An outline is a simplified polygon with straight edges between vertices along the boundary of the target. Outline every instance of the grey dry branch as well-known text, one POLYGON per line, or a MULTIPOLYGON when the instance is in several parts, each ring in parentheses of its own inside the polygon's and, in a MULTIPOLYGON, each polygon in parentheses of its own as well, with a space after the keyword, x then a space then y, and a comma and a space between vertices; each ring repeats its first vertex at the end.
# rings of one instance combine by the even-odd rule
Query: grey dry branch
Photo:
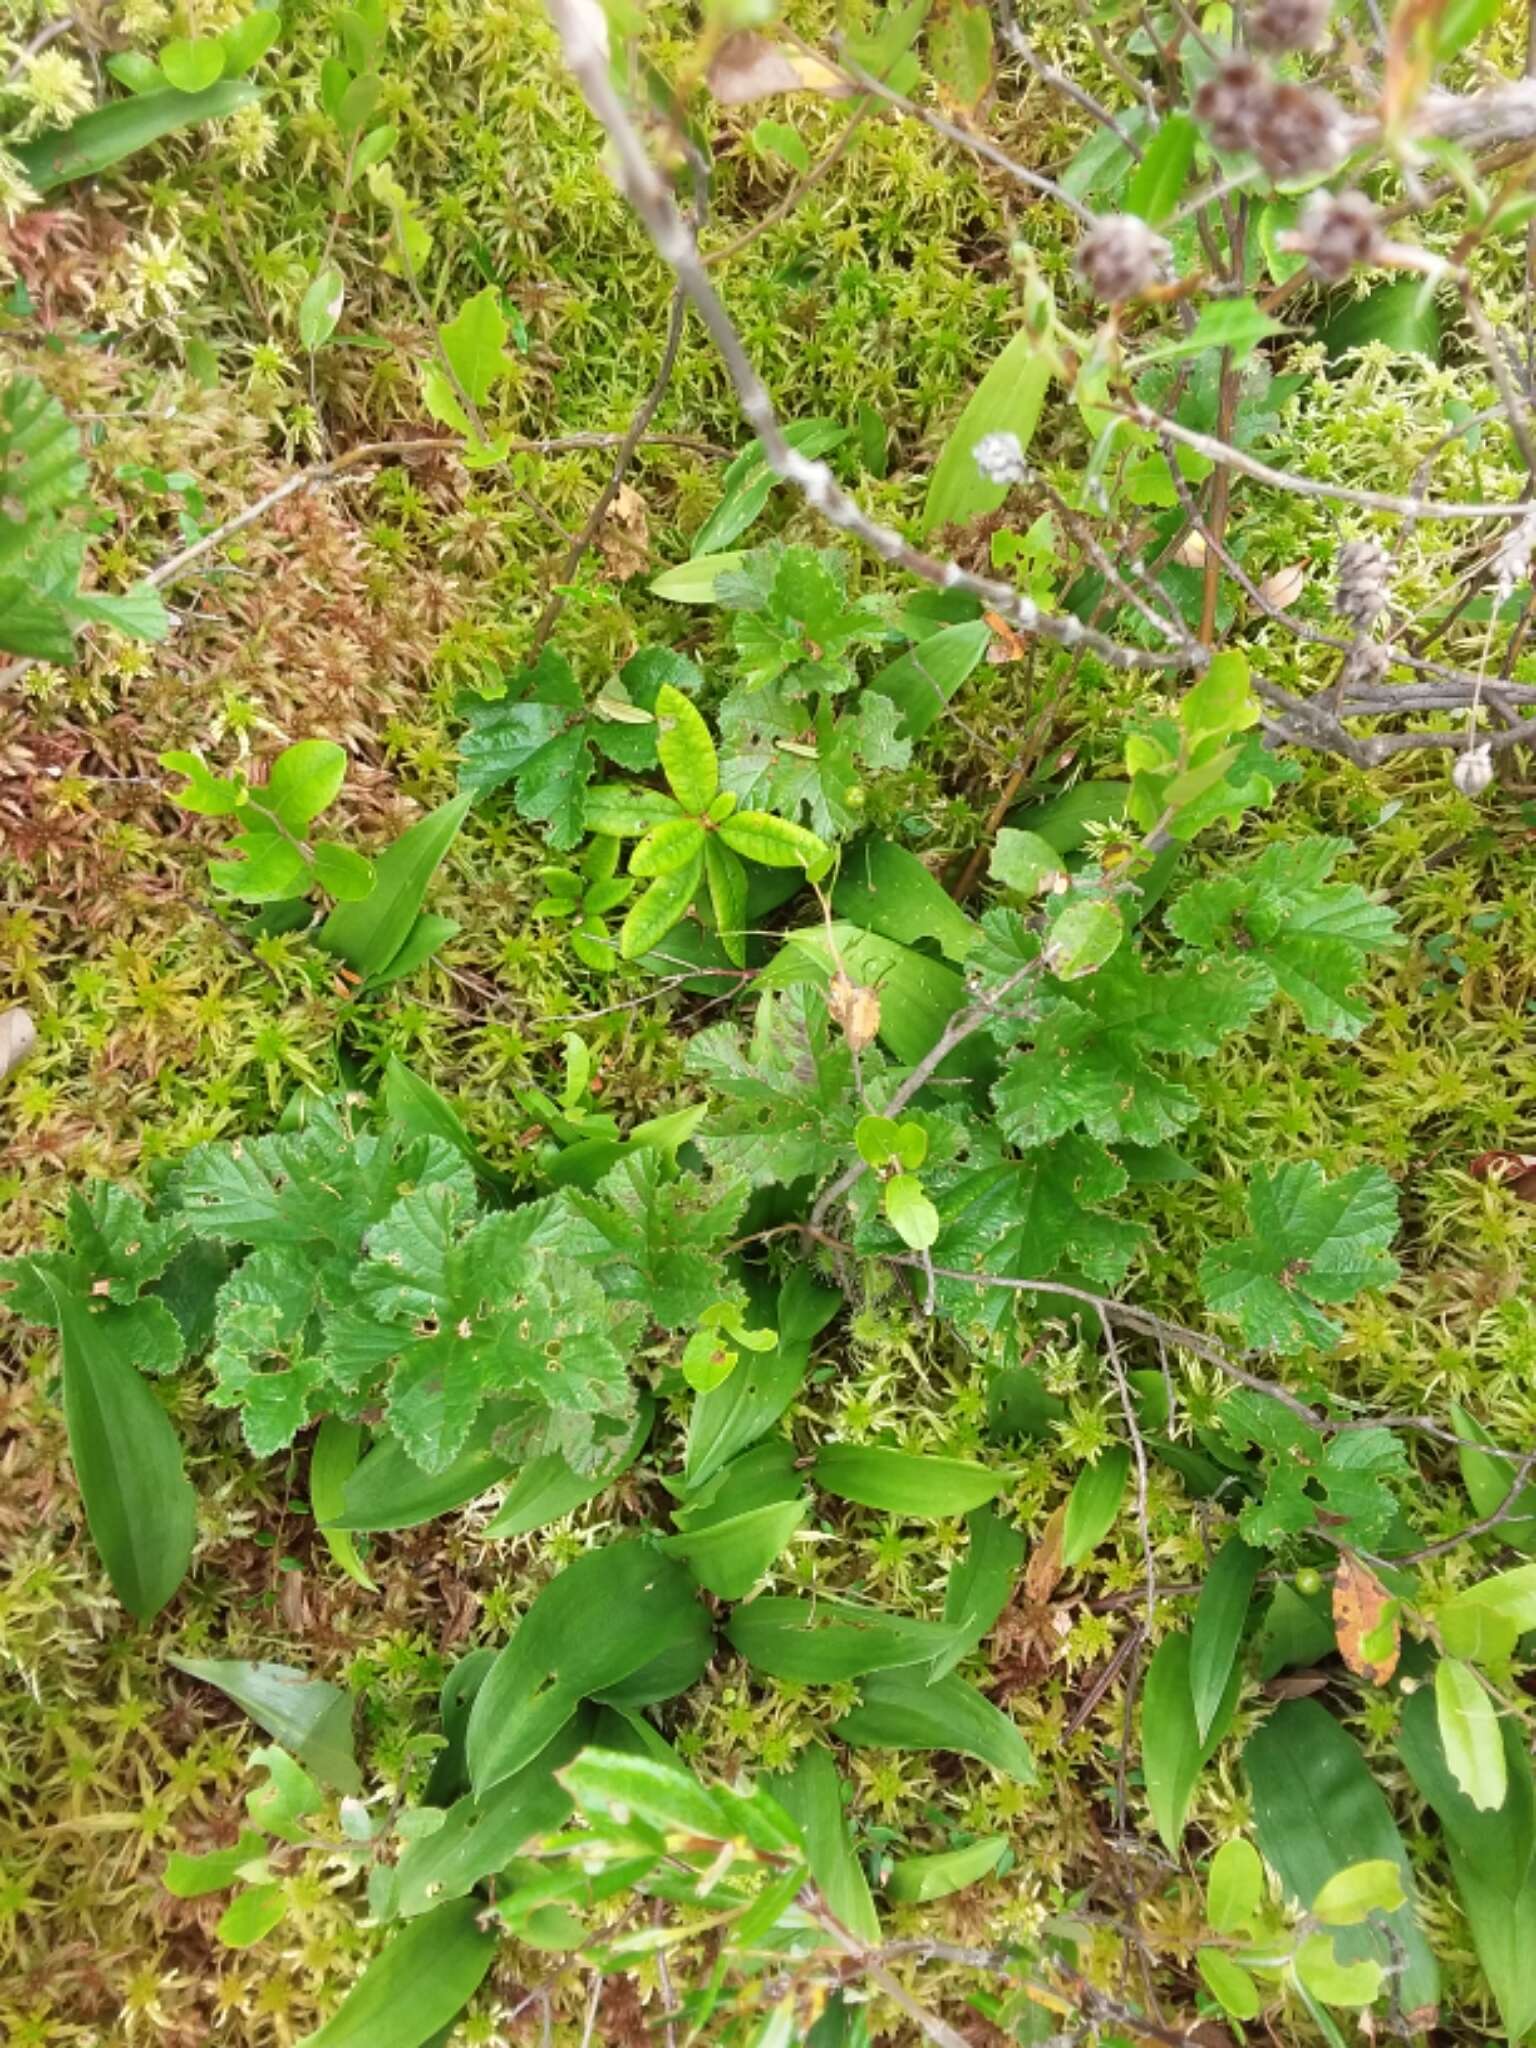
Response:
POLYGON ((1188 670, 1189 655, 1127 646, 1069 616, 1047 613, 1011 586, 976 574, 918 549, 891 528, 876 522, 838 485, 826 463, 807 459, 788 444, 771 398, 710 278, 692 232, 615 88, 609 71, 606 18, 593 0, 548 0, 548 11, 560 37, 568 68, 612 144, 619 183, 655 246, 704 323, 732 381, 742 413, 759 439, 765 464, 831 524, 859 540, 885 562, 941 589, 966 591, 1011 624, 1068 648, 1085 647, 1109 665, 1122 670, 1188 670))

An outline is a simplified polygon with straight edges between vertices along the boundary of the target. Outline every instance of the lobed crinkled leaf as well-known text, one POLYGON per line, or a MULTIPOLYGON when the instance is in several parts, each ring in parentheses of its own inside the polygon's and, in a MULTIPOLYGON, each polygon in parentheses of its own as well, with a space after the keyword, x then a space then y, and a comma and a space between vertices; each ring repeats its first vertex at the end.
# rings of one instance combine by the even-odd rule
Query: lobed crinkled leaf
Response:
POLYGON ((1134 951, 1122 949, 1091 977, 1041 993, 1031 1049, 1015 1057, 993 1092, 1000 1126, 1020 1146, 1041 1145, 1082 1125, 1095 1139, 1150 1145, 1168 1138, 1191 1122, 1199 1110, 1197 1096, 1151 1061, 1166 1055, 1210 1056, 1227 1036, 1242 1028, 1267 999, 1266 981, 1238 960, 1197 961, 1169 970, 1148 970, 1134 951))
MULTIPOLYGON (((845 1039, 831 1025, 823 996, 809 988, 799 987, 760 999, 749 1041, 733 1025, 723 1024, 696 1034, 688 1049, 687 1067, 707 1084, 718 1100, 696 1141, 710 1165, 743 1178, 751 1186, 827 1175, 851 1152, 858 1107, 853 1095, 853 1061, 845 1039)), ((866 1082, 882 1063, 872 1046, 861 1053, 866 1082)))
POLYGON ((1372 953, 1397 945, 1397 915, 1354 884, 1329 883, 1327 877, 1350 843, 1344 839, 1319 837, 1271 847, 1236 871, 1187 887, 1167 910, 1168 927, 1190 947, 1204 953, 1226 953, 1238 948, 1249 967, 1268 977, 1271 986, 1295 1002, 1308 1029, 1333 1037, 1354 1038, 1369 1020, 1369 1004, 1355 991, 1372 953))
POLYGON ((1200 1265, 1200 1283, 1211 1310, 1237 1318, 1246 1342, 1256 1348, 1290 1353, 1312 1345, 1331 1349, 1341 1332, 1319 1305, 1347 1302, 1365 1288, 1392 1283, 1400 1268, 1388 1250, 1399 1220, 1395 1186, 1378 1166, 1361 1167, 1329 1183, 1315 1161, 1284 1164, 1272 1173, 1257 1168, 1250 1190, 1251 1235, 1208 1252, 1200 1265))

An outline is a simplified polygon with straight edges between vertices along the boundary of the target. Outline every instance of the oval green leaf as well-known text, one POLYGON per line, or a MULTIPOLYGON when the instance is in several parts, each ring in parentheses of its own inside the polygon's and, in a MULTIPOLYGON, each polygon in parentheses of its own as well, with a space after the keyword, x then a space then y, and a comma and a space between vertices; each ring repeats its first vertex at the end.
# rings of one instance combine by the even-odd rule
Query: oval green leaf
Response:
POLYGON ((195 1538, 196 1496, 184 1473, 181 1447, 173 1425, 115 1332, 120 1313, 107 1301, 88 1308, 43 1265, 32 1269, 53 1300, 59 1334, 64 1412, 70 1450, 91 1534, 118 1599, 137 1620, 145 1624, 168 1603, 187 1571, 195 1538))
POLYGON ((821 1447, 813 1466, 813 1478, 823 1490, 871 1509, 929 1519, 966 1514, 993 1499, 1005 1484, 1005 1475, 973 1462, 927 1454, 913 1454, 891 1448, 834 1444, 821 1447))
POLYGON ((892 1865, 885 1882, 886 1894, 897 1903, 925 1903, 944 1898, 977 1882, 995 1872, 1010 1847, 1005 1836, 989 1836, 955 1850, 900 1861, 892 1865))
POLYGON ((637 959, 656 947, 685 915, 698 889, 703 873, 703 854, 697 854, 687 865, 671 873, 657 877, 632 905, 621 928, 620 951, 624 959, 637 959))
POLYGON ((1051 375, 1051 361, 1038 337, 1021 328, 985 374, 944 444, 927 492, 920 525, 925 535, 943 524, 961 524, 998 509, 1007 497, 1007 486, 991 482, 978 469, 973 456, 974 445, 986 435, 1004 431, 1016 434, 1022 449, 1027 449, 1034 433, 1051 375))
POLYGON ((711 603, 715 600, 720 579, 738 569, 746 558, 745 551, 733 551, 698 557, 661 573, 652 580, 649 586, 651 593, 669 601, 685 603, 711 603))
POLYGON ((657 756, 675 798, 684 811, 695 817, 707 810, 719 787, 718 760, 714 742, 704 718, 692 701, 672 684, 664 683, 656 694, 657 756))
POLYGON ((1460 1788, 1480 1811, 1495 1811, 1503 1806, 1508 1790, 1508 1778, 1502 1734, 1494 1704, 1471 1666, 1453 1657, 1443 1657, 1435 1668, 1435 1695, 1439 1730, 1446 1761, 1460 1788))
POLYGON ((176 38, 165 45, 158 55, 159 67, 166 79, 178 92, 189 95, 204 92, 224 75, 226 60, 225 48, 220 37, 176 38))
POLYGON ((300 2043, 298 2048, 420 2048, 454 2020, 487 1974, 498 1944, 497 1933, 481 1929, 482 1901, 468 1898, 448 1902, 409 1924, 393 1936, 359 1979, 330 2020, 300 2043))
POLYGON ((1067 1502, 1062 1537, 1062 1563, 1069 1569, 1091 1553, 1109 1532, 1119 1512, 1131 1466, 1131 1453, 1125 1445, 1113 1445, 1102 1454, 1096 1464, 1084 1468, 1078 1475, 1067 1502))

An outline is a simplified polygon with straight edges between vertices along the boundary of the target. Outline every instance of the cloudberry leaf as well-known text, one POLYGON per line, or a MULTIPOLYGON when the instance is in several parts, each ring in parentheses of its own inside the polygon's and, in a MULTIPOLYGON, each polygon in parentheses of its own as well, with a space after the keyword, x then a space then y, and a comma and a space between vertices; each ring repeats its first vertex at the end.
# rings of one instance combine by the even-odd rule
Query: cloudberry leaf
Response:
POLYGON ((1276 844, 1236 871, 1186 888, 1166 913, 1169 926, 1190 948, 1205 953, 1228 953, 1239 947, 1246 963, 1297 1004, 1307 1029, 1333 1037, 1354 1038, 1369 1019, 1369 1007, 1355 991, 1371 954, 1397 944, 1395 912, 1373 900, 1357 885, 1328 882, 1327 877, 1349 842, 1335 838, 1314 838, 1294 844, 1276 844))
POLYGON ((1200 1283, 1211 1310, 1237 1318, 1246 1341, 1251 1347, 1291 1354, 1312 1344, 1330 1350, 1341 1332, 1319 1305, 1348 1302, 1364 1288, 1389 1284, 1400 1271, 1388 1249, 1399 1222, 1396 1189, 1380 1167, 1361 1167, 1329 1183, 1316 1162, 1302 1161, 1255 1173, 1248 1203, 1253 1234, 1208 1252, 1200 1266, 1200 1283))
POLYGON ((590 1193, 572 1189, 567 1197, 573 1210, 591 1229, 591 1249, 583 1252, 611 1296, 644 1305, 652 1320, 671 1330, 691 1325, 729 1290, 717 1254, 738 1226, 747 1193, 746 1181, 731 1177, 706 1182, 692 1173, 671 1174, 663 1151, 644 1147, 613 1168, 590 1193))
POLYGON ((1196 1116, 1199 1102, 1190 1090, 1151 1064, 1154 1055, 1210 1055, 1225 1037, 1240 1029, 1268 997, 1264 979, 1237 961, 1193 962, 1168 971, 1148 971, 1135 953, 1123 949, 1091 976, 1041 995, 1033 1047, 1013 1061, 993 1092, 1001 1128, 1022 1147, 1043 1144, 1081 1125, 1098 1140, 1153 1144, 1170 1137, 1196 1116))
MULTIPOLYGON (((720 1025, 696 1034, 686 1055, 690 1071, 704 1080, 719 1099, 696 1142, 711 1165, 743 1176, 752 1186, 828 1175, 849 1153, 859 1109, 853 1094, 853 1061, 845 1039, 832 1027, 822 995, 802 987, 761 998, 749 1041, 732 1025, 720 1025)), ((862 1053, 866 1085, 884 1063, 872 1046, 862 1053)))

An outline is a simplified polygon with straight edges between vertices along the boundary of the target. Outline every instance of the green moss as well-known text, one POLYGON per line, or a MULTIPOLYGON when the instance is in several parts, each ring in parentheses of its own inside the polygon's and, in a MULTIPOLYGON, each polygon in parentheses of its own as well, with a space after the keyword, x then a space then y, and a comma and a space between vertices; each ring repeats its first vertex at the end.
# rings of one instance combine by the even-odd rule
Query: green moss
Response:
MULTIPOLYGON (((295 1088, 408 1058, 513 1174, 528 1173, 529 1122, 514 1092, 549 1082, 576 1019, 594 1049, 605 1103, 628 1120, 684 1095, 677 1000, 584 976, 551 928, 532 921, 544 848, 504 807, 476 816, 446 866, 438 903, 463 935, 392 1001, 352 1004, 301 939, 241 943, 211 914, 202 861, 215 838, 171 809, 155 754, 193 739, 226 762, 324 732, 348 744, 356 762, 345 822, 362 841, 384 837, 452 785, 456 696, 525 649, 562 544, 606 475, 601 453, 516 458, 504 475, 428 460, 293 498, 179 590, 183 627, 165 648, 91 651, 81 673, 25 678, 26 731, 0 742, 0 998, 31 1007, 40 1024, 38 1057, 5 1089, 10 1147, 0 1172, 6 1250, 47 1239, 70 1183, 91 1173, 144 1181, 187 1146, 268 1124, 295 1088)), ((379 1595, 346 1581, 311 1539, 301 1458, 254 1469, 190 1385, 177 1396, 192 1444, 202 1548, 162 1634, 130 1633, 95 1569, 68 1474, 49 1359, 13 1338, 0 1532, 0 2028, 20 2048, 140 2040, 286 2044, 353 1974, 370 1940, 322 1868, 290 1881, 290 1920, 249 1954, 210 1939, 214 1911, 169 1900, 154 1881, 164 1850, 231 1838, 244 1788, 245 1727, 232 1712, 168 1671, 162 1641, 188 1654, 274 1655, 314 1665, 362 1696, 365 1751, 376 1778, 419 1787, 429 1763, 431 1706, 449 1662, 471 1642, 501 1640, 537 1588, 576 1549, 661 1502, 654 1474, 516 1547, 485 1545, 483 1510, 375 1546, 379 1595)), ((1313 762, 1253 839, 1340 830, 1357 842, 1349 877, 1387 892, 1404 920, 1406 949, 1375 980, 1376 1021, 1356 1046, 1317 1041, 1281 1013, 1203 1073, 1196 1180, 1138 1199, 1151 1232, 1135 1285, 1173 1315, 1193 1313, 1194 1270, 1211 1235, 1237 1226, 1254 1163, 1317 1156, 1330 1172, 1370 1158, 1387 1164, 1405 1194, 1404 1280, 1350 1316, 1333 1383, 1373 1409, 1434 1413, 1467 1398, 1504 1442, 1536 1440, 1536 1316, 1519 1295, 1536 1211, 1468 1170, 1483 1150, 1528 1144, 1535 1114, 1536 848, 1513 796, 1472 806, 1431 756, 1370 775, 1313 762)), ((294 4, 260 118, 141 159, 113 180, 113 210, 134 236, 172 224, 207 283, 125 352, 67 341, 38 368, 97 429, 91 460, 114 524, 102 561, 112 575, 161 559, 180 544, 165 498, 112 478, 128 463, 187 469, 222 519, 273 487, 298 459, 421 432, 419 310, 383 267, 383 214, 361 194, 334 220, 349 345, 325 351, 311 380, 294 326, 297 303, 331 234, 341 160, 315 74, 330 45, 330 8, 294 4), (220 384, 206 392, 183 368, 181 341, 219 349, 220 384)), ((386 102, 403 131, 396 166, 435 236, 424 284, 435 311, 449 313, 490 269, 519 308, 529 347, 508 382, 505 424, 527 436, 614 431, 654 377, 668 303, 667 281, 597 161, 594 133, 551 60, 551 40, 534 0, 397 7, 386 102)), ((975 373, 1014 331, 1019 295, 1007 248, 1024 231, 1061 285, 1069 252, 1048 242, 1010 190, 958 159, 924 129, 869 119, 834 174, 717 274, 755 355, 786 409, 847 420, 861 401, 880 412, 893 443, 891 475, 864 491, 886 517, 913 513, 929 464, 975 373)), ((1136 1592, 1144 1560, 1130 1518, 1068 1584, 1062 1650, 1011 1700, 1047 1763, 1038 1789, 999 1785, 980 1768, 861 1752, 850 1760, 860 1827, 937 1847, 952 1828, 1004 1830, 1019 1869, 1006 1881, 935 1909, 904 1909, 895 1929, 1027 1934, 1080 1888, 1101 1884, 1100 1835, 1112 1810, 1124 1696, 1117 1684, 1071 1733, 1085 1691, 1131 1624, 1091 1601, 1136 1592)), ((1087 664, 1027 679, 1017 665, 982 671, 909 772, 875 785, 871 819, 938 864, 975 847, 1025 720, 1059 692, 1041 758, 1112 773, 1147 686, 1087 664)), ((912 1447, 981 1448, 976 1362, 893 1297, 872 1298, 827 1356, 791 1426, 801 1447, 838 1432, 912 1447)), ((1449 401, 1482 402, 1466 372, 1365 351, 1346 366, 1297 352, 1307 386, 1290 403, 1297 466, 1390 489, 1444 431, 1449 401)), ((750 1690, 726 1656, 678 1710, 678 1745, 702 1770, 780 1766, 852 1702, 847 1688, 750 1690)), ((780 1563, 783 1591, 857 1587, 914 1612, 937 1613, 953 1525, 915 1529, 857 1509, 780 1563)), ((1014 1449, 1006 1504, 1035 1535, 1115 1423, 1091 1353, 1044 1328, 1039 1362, 1071 1404, 1051 1439, 1014 1449)), ((723 652, 717 621, 598 578, 589 562, 560 625, 561 645, 588 683, 604 681, 637 644, 681 638, 709 670, 723 652)), ((631 477, 646 501, 654 559, 670 561, 715 503, 718 464, 666 447, 646 449, 631 477)), ((744 142, 754 112, 716 115, 713 247, 724 247, 783 195, 784 169, 744 142)), ((1324 508, 1256 497, 1243 518, 1254 575, 1304 563, 1318 587, 1339 543, 1324 508)), ((691 322, 658 427, 733 448, 745 437, 717 362, 691 322)), ((1171 1583, 1199 1574, 1207 1538, 1180 1486, 1154 1471, 1149 1508, 1154 1559, 1171 1583)), ((1486 2017, 1455 1902, 1430 1888, 1429 1927, 1451 1969, 1449 2008, 1465 2031, 1486 2017)), ((1081 133, 1076 117, 1031 85, 996 133, 1044 163, 1081 133)), ((1427 617, 1462 566, 1427 524, 1410 540, 1396 588, 1403 607, 1427 617)), ((1197 1892, 1183 1877, 1143 1901, 1151 1950, 1185 1966, 1199 1930, 1197 1892)), ((1449 449, 1436 473, 1446 494, 1518 488, 1508 450, 1449 449)), ((1233 1745, 1201 1786, 1195 1822, 1214 1840, 1245 1818, 1233 1745)), ((65 327, 123 285, 110 253, 64 264, 65 327)), ((1085 440, 1065 406, 1052 414, 1042 458, 1060 482, 1082 464, 1085 440)), ((1256 634, 1259 655, 1285 681, 1327 679, 1326 657, 1256 634)), ((793 116, 814 155, 830 146, 844 117, 798 100, 793 116)), ((549 1965, 510 1953, 486 2010, 549 1965)), ((780 494, 761 529, 812 537, 814 523, 780 494)), ((1422 1526, 1439 1537, 1463 1515, 1442 1483, 1422 1526)), ((1112 1982, 1118 1945, 1092 1942, 1084 1968, 1112 1982)), ((1383 1718, 1366 1712, 1357 1730, 1386 1768, 1383 1718)), ((1082 57, 1074 29, 1046 36, 1047 55, 1082 57)), ((1477 628, 1451 628, 1447 651, 1474 652, 1477 628)))

